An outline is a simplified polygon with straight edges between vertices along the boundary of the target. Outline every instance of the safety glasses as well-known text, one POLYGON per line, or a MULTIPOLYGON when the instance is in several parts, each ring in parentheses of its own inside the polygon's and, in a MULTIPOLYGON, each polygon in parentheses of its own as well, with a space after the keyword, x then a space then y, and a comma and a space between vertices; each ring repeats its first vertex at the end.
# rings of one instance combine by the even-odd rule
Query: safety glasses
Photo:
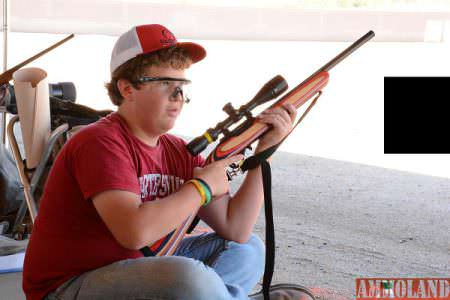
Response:
POLYGON ((192 82, 190 80, 182 78, 164 77, 152 77, 144 76, 138 79, 140 83, 149 83, 153 82, 156 83, 156 88, 160 90, 160 92, 168 96, 170 101, 178 101, 179 97, 177 96, 181 96, 182 101, 189 104, 190 100, 188 89, 188 85, 192 82))

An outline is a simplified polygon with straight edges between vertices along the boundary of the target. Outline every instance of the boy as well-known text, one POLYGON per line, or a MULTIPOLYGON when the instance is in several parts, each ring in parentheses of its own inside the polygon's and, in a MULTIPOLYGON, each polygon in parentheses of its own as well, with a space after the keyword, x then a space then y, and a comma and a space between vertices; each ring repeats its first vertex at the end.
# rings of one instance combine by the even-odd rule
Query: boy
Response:
MULTIPOLYGON (((111 56, 111 82, 106 86, 111 100, 118 108, 116 112, 86 127, 69 140, 58 155, 48 178, 27 251, 24 267, 23 287, 28 299, 219 299, 248 299, 248 294, 262 276, 264 262, 264 250, 262 242, 252 232, 263 201, 262 182, 259 169, 251 170, 237 193, 232 198, 228 193, 228 184, 225 169, 230 164, 243 158, 239 155, 206 165, 200 156, 192 157, 187 151, 183 140, 167 133, 173 126, 186 100, 185 87, 190 81, 185 78, 185 69, 205 57, 206 52, 200 45, 193 43, 179 43, 168 29, 158 24, 135 26, 118 38, 111 56), (171 233, 192 214, 198 214, 215 232, 183 239, 172 256, 155 256, 166 244, 171 233)), ((273 125, 272 130, 259 141, 256 153, 276 144, 291 130, 296 113, 293 106, 265 112, 259 121, 273 125)))

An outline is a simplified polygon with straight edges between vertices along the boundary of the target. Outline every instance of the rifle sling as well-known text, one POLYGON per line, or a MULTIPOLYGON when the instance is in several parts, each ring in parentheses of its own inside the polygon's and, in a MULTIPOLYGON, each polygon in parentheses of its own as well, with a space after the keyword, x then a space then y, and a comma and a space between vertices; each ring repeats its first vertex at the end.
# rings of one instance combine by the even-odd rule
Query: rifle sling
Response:
POLYGON ((281 144, 298 125, 302 121, 321 95, 321 90, 317 95, 293 127, 290 133, 279 143, 246 159, 241 167, 242 172, 256 168, 261 164, 261 169, 263 184, 265 215, 265 233, 266 237, 265 242, 266 246, 265 259, 265 267, 263 281, 262 292, 265 300, 270 300, 270 288, 274 271, 275 259, 275 232, 273 218, 271 175, 271 170, 269 162, 267 160, 278 148, 281 144))

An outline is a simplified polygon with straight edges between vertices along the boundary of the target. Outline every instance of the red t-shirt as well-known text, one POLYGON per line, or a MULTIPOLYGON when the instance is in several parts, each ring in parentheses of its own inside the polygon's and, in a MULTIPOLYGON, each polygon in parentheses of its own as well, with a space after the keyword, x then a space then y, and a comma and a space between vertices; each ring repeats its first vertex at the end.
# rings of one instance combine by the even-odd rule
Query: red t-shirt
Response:
POLYGON ((72 277, 124 259, 143 257, 142 252, 124 248, 118 243, 101 219, 92 203, 91 198, 101 192, 114 189, 129 191, 140 195, 142 201, 149 201, 166 196, 178 190, 183 183, 191 178, 193 168, 202 165, 204 161, 200 156, 193 157, 187 152, 184 140, 168 134, 160 136, 157 147, 151 147, 142 142, 131 133, 123 119, 115 112, 108 116, 84 128, 68 141, 59 154, 49 174, 25 257, 23 277, 23 288, 28 299, 41 299, 47 294, 72 277))

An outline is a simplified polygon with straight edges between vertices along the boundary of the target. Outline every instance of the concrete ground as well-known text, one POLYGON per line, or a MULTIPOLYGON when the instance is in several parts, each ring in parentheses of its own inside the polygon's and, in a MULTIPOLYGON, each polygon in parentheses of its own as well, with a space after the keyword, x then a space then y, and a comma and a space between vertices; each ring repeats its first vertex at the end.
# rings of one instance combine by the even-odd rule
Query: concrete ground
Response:
MULTIPOLYGON (((272 191, 277 250, 273 283, 287 282, 300 284, 311 287, 330 288, 352 298, 355 294, 355 277, 450 277, 450 179, 434 177, 339 161, 286 153, 277 153, 273 159, 272 182, 272 191)), ((262 214, 255 229, 264 238, 264 220, 262 214)))
MULTIPOLYGON (((450 179, 428 176, 333 160, 281 152, 274 155, 272 166, 273 200, 277 250, 273 283, 292 283, 332 290, 351 299, 355 293, 355 277, 450 277, 450 179)), ((0 300, 25 299, 21 290, 21 273, 0 274, 0 300)), ((264 239, 264 219, 262 214, 254 230, 264 239)), ((241 179, 232 180, 232 189, 236 189, 241 179)))
POLYGON ((16 273, 0 274, 0 300, 19 300, 26 299, 22 291, 22 272, 16 273))

